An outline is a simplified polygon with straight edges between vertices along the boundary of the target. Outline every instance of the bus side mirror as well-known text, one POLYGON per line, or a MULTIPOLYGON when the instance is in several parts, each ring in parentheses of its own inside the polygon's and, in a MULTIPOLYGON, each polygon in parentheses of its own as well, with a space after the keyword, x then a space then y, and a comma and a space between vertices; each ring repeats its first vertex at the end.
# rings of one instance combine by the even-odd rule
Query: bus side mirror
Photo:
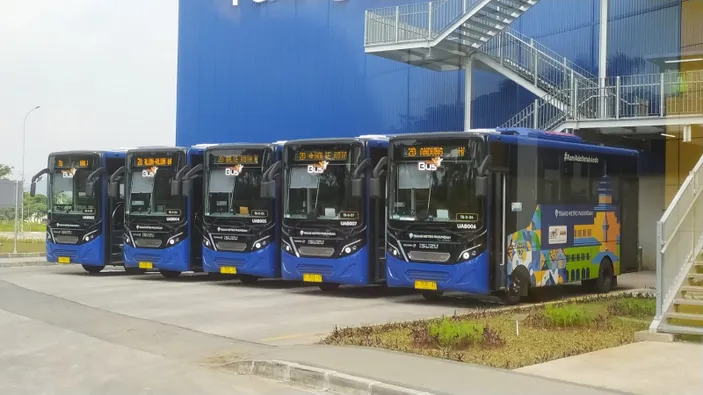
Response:
POLYGON ((488 177, 486 176, 477 176, 476 179, 476 189, 475 191, 476 197, 486 197, 488 194, 489 185, 488 182, 488 177))
POLYGON ((108 188, 108 194, 111 198, 115 199, 119 197, 119 183, 114 181, 113 181, 109 183, 108 188))
POLYGON ((87 181, 85 187, 85 196, 91 198, 94 196, 94 192, 95 184, 93 181, 87 181))
POLYGON ((375 198, 380 198, 384 197, 385 192, 383 187, 382 180, 380 177, 374 177, 369 180, 369 193, 370 197, 375 198))
POLYGON ((30 196, 33 197, 35 196, 36 192, 36 183, 34 182, 32 182, 30 186, 30 196))
POLYGON ((359 198, 363 196, 363 183, 364 179, 362 178, 358 178, 356 179, 352 179, 351 182, 351 187, 352 197, 359 198))
MULTIPOLYGON (((191 197, 193 190, 193 179, 182 180, 182 191, 183 195, 189 198, 191 197)), ((173 191, 173 183, 172 185, 172 193, 173 191)))
POLYGON ((171 190, 171 196, 180 196, 181 194, 181 189, 182 185, 180 180, 172 179, 170 184, 171 190))

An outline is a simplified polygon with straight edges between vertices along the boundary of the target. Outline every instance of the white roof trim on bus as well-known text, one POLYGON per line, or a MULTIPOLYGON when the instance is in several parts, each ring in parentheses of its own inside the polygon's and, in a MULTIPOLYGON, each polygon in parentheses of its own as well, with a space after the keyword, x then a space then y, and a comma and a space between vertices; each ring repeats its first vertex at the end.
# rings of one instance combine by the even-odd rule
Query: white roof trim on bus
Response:
POLYGON ((384 140, 388 140, 390 137, 386 135, 381 135, 370 134, 366 135, 361 135, 356 138, 358 138, 380 139, 384 140))
POLYGON ((488 128, 483 128, 479 129, 469 129, 464 131, 464 132, 479 133, 484 133, 497 134, 501 134, 497 130, 488 128))

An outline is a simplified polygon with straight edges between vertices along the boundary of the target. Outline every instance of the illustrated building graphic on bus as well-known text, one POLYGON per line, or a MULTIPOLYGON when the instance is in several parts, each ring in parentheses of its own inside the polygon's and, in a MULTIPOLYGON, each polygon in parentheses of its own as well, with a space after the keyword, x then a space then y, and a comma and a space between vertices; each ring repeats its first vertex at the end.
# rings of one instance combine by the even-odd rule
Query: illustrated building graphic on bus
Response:
POLYGON ((597 202, 596 206, 570 205, 537 205, 530 224, 526 228, 508 236, 507 253, 508 264, 511 272, 521 266, 526 267, 529 272, 532 286, 546 286, 595 277, 604 258, 608 258, 612 261, 615 274, 619 274, 620 232, 619 207, 613 203, 613 194, 612 179, 605 172, 597 186, 597 202))

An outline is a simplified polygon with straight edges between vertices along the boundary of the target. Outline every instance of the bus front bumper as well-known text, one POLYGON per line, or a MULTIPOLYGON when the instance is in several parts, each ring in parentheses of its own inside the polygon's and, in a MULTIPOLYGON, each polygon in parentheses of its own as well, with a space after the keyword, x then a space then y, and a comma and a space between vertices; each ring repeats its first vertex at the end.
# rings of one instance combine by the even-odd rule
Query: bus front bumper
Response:
POLYGON ((245 274, 259 277, 274 278, 281 278, 280 255, 280 247, 277 243, 273 243, 257 251, 240 253, 232 252, 215 251, 204 246, 202 248, 203 268, 205 272, 209 272, 220 273, 222 267, 232 267, 236 268, 236 274, 245 274))
POLYGON ((165 270, 183 272, 191 270, 189 248, 189 240, 187 239, 175 245, 162 249, 154 249, 134 247, 126 244, 124 246, 124 266, 130 268, 151 268, 159 270, 165 270))
POLYGON ((102 267, 105 266, 104 237, 101 235, 92 240, 83 244, 76 245, 66 244, 58 244, 48 241, 46 243, 46 258, 48 262, 68 263, 102 267), (60 257, 62 262, 58 262, 60 257))
POLYGON ((489 283, 489 266, 488 251, 486 251, 472 259, 451 265, 410 262, 401 261, 389 254, 386 255, 387 269, 387 283, 389 287, 413 288, 425 291, 454 291, 475 294, 490 294, 489 283))
POLYGON ((363 247, 356 252, 350 255, 338 258, 325 258, 297 257, 284 251, 281 252, 281 257, 282 277, 286 280, 304 281, 314 283, 333 283, 353 285, 369 285, 369 263, 367 247, 363 247))

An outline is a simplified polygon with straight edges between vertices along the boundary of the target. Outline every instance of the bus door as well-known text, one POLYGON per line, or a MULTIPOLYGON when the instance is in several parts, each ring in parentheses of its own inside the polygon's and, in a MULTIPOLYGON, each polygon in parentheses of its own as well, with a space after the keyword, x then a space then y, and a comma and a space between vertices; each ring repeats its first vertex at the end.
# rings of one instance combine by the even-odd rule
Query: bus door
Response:
POLYGON ((634 272, 639 270, 638 222, 638 200, 639 195, 638 186, 638 179, 631 177, 620 177, 620 187, 619 189, 621 218, 620 243, 620 269, 622 273, 634 272))
POLYGON ((489 254, 491 283, 494 290, 499 290, 504 289, 507 283, 507 272, 505 255, 506 241, 506 222, 507 176, 505 172, 493 171, 491 179, 490 202, 488 215, 490 223, 489 232, 490 247, 489 254))
MULTIPOLYGON (((385 281, 386 277, 386 199, 385 195, 375 198, 370 198, 368 190, 364 197, 369 203, 368 225, 370 229, 369 248, 369 255, 371 271, 370 281, 385 281)), ((369 147, 372 165, 371 169, 375 168, 379 161, 387 155, 387 147, 369 147)), ((380 176, 381 181, 381 185, 385 185, 385 174, 380 176)))
MULTIPOLYGON (((107 212, 109 223, 105 228, 107 233, 105 239, 109 253, 109 262, 113 264, 122 264, 124 261, 123 250, 124 236, 124 176, 119 180, 119 192, 117 197, 108 197, 107 212)), ((106 165, 107 174, 111 175, 126 164, 124 158, 106 158, 106 165)), ((102 191, 101 194, 107 195, 106 191, 102 191)))

